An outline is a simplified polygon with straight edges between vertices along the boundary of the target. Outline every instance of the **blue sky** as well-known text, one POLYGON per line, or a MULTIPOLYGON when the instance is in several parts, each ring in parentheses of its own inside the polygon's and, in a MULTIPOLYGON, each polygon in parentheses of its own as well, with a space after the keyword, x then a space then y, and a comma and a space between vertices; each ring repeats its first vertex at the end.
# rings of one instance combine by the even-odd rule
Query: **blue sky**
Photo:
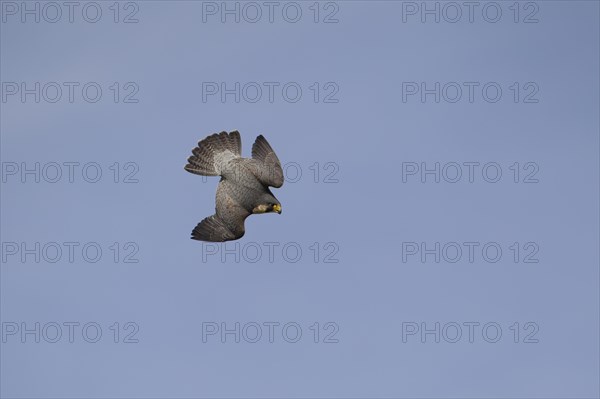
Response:
POLYGON ((598 3, 557 1, 477 3, 473 11, 461 6, 461 17, 446 3, 427 2, 428 10, 439 10, 439 23, 417 2, 363 1, 275 3, 272 9, 262 3, 226 3, 238 15, 224 13, 221 2, 166 1, 80 3, 70 10, 27 1, 34 14, 24 13, 22 2, 1 2, 0 44, 2 189, 1 194, 1 396, 6 397, 581 397, 599 396, 598 169, 599 46, 598 3), (249 217, 244 238, 223 246, 190 241, 189 233, 200 220, 213 213, 217 178, 204 179, 182 170, 193 146, 211 132, 239 129, 246 157, 257 134, 265 135, 286 167, 286 184, 273 191, 282 204, 284 213, 249 217))

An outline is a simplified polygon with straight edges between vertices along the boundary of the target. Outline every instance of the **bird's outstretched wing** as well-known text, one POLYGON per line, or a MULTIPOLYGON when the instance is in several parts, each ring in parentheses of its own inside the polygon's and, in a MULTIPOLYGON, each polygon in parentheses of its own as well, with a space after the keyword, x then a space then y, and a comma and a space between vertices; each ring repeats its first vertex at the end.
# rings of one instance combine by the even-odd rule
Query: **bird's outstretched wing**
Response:
POLYGON ((284 180, 283 172, 280 161, 266 139, 261 135, 259 135, 254 142, 252 149, 252 159, 256 161, 252 163, 252 168, 255 173, 257 178, 266 186, 271 186, 277 188, 282 187, 284 180))
POLYGON ((200 175, 209 176, 217 176, 225 174, 229 163, 233 159, 241 157, 241 139, 238 131, 233 131, 229 133, 223 132, 213 134, 198 142, 198 146, 192 150, 193 155, 188 158, 188 164, 184 167, 188 172, 200 175))
POLYGON ((196 226, 192 232, 192 239, 204 241, 217 242, 221 242, 239 239, 244 235, 245 231, 244 223, 250 212, 244 208, 238 197, 244 197, 244 187, 228 181, 229 180, 221 180, 218 186, 216 196, 216 213, 204 219, 196 226))
POLYGON ((221 242, 238 239, 229 229, 228 229, 223 220, 216 215, 212 215, 204 219, 196 226, 192 232, 192 239, 203 241, 216 242, 221 242))

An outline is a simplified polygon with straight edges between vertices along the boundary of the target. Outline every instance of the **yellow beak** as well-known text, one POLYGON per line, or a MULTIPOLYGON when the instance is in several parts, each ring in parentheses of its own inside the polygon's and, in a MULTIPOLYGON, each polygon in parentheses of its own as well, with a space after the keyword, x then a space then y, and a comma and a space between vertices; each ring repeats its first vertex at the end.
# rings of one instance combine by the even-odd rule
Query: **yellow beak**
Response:
POLYGON ((275 204, 274 206, 273 204, 273 210, 279 214, 281 214, 282 209, 280 205, 279 204, 275 204))

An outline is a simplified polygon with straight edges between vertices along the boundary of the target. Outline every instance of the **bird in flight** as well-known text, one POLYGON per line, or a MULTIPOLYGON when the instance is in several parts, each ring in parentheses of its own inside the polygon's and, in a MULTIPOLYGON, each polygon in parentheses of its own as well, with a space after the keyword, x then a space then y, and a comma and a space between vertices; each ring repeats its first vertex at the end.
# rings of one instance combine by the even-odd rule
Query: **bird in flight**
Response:
POLYGON ((265 138, 261 134, 257 137, 252 147, 252 158, 241 158, 241 139, 238 131, 227 132, 223 131, 209 136, 199 142, 197 147, 192 150, 193 155, 189 157, 185 170, 191 173, 206 176, 221 176, 216 193, 216 210, 214 215, 205 218, 192 230, 191 239, 214 242, 221 242, 239 239, 245 234, 244 222, 248 215, 275 212, 281 215, 282 209, 280 203, 270 191, 269 186, 278 188, 283 185, 284 179, 281 164, 277 156, 265 138))

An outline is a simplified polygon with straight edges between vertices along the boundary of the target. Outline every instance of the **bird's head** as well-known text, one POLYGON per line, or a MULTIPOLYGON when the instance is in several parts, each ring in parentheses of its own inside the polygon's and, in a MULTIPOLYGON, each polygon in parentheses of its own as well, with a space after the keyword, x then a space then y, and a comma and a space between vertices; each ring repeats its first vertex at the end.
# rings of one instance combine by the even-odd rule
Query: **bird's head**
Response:
POLYGON ((261 199, 260 204, 253 208, 253 213, 266 213, 275 212, 281 215, 282 209, 280 202, 272 195, 268 194, 261 199))

